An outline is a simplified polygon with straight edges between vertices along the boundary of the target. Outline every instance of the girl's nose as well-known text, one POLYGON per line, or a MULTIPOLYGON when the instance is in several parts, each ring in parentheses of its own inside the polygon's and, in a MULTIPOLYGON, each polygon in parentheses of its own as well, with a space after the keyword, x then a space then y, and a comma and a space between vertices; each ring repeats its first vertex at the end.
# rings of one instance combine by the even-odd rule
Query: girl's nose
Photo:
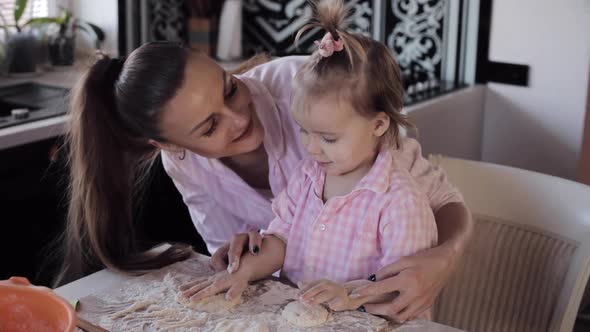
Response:
POLYGON ((309 154, 310 153, 312 155, 317 155, 321 154, 321 148, 317 138, 311 136, 307 138, 307 143, 305 146, 309 154))

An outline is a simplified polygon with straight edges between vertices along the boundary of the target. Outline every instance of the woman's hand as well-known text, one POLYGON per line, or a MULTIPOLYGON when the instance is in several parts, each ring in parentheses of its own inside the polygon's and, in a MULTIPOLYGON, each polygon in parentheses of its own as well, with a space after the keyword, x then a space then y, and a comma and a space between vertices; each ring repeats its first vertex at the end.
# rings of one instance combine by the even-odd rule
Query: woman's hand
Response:
POLYGON ((225 297, 227 301, 232 301, 239 298, 248 285, 248 279, 246 275, 242 273, 230 274, 228 271, 224 270, 212 276, 205 278, 201 278, 181 286, 182 296, 191 301, 196 302, 208 297, 209 297, 228 290, 225 297))
POLYGON ((240 259, 244 252, 249 250, 253 255, 257 255, 260 250, 262 241, 262 236, 257 232, 251 232, 247 233, 242 233, 234 235, 232 239, 217 250, 211 257, 210 262, 211 267, 217 272, 222 271, 226 269, 232 273, 239 269, 240 259))
POLYGON ((337 311, 353 310, 360 306, 353 303, 356 301, 351 301, 348 296, 348 291, 345 286, 328 280, 319 280, 311 283, 301 283, 297 286, 301 289, 300 294, 300 300, 311 305, 316 305, 324 303, 328 305, 332 310, 337 311))
POLYGON ((439 246, 419 253, 415 255, 402 258, 396 262, 384 267, 376 273, 376 282, 359 288, 353 291, 349 297, 353 298, 380 295, 395 292, 400 293, 391 301, 379 304, 368 304, 364 306, 367 312, 389 318, 401 323, 415 318, 433 305, 436 298, 454 271, 458 260, 455 252, 443 246, 439 246))

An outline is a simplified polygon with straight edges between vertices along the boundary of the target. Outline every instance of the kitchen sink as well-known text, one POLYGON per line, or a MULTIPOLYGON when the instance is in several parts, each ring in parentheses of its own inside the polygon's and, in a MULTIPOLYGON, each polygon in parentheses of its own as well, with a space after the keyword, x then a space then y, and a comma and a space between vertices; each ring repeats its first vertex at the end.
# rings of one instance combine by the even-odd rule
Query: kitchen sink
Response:
POLYGON ((0 88, 0 129, 3 128, 39 120, 64 114, 67 112, 68 104, 67 102, 69 90, 64 88, 52 86, 31 82, 24 83, 7 86, 0 88), (17 109, 25 109, 29 112, 24 111, 20 111, 20 116, 14 116, 12 111, 17 109))
POLYGON ((28 104, 25 104, 15 103, 3 100, 0 100, 0 119, 4 118, 5 117, 11 116, 11 114, 12 110, 17 109, 29 109, 29 111, 35 111, 39 109, 38 107, 34 107, 28 104))

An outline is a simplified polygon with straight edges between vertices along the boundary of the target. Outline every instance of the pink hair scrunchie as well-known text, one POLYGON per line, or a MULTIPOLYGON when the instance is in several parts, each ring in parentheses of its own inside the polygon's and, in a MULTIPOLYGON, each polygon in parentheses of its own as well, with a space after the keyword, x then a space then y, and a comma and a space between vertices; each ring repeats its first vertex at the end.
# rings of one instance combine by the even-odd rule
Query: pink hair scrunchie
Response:
POLYGON ((344 44, 342 40, 335 40, 330 32, 327 32, 324 36, 321 41, 315 41, 315 44, 319 46, 319 54, 323 57, 330 57, 334 52, 338 52, 344 50, 344 44))

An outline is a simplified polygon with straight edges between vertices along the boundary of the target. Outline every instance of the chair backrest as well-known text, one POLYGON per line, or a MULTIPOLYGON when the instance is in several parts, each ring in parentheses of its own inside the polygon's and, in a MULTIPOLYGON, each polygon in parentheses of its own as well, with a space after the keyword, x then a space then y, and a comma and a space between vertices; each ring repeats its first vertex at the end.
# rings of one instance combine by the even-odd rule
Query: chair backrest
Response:
POLYGON ((434 315, 436 321, 469 331, 571 331, 590 271, 590 187, 574 182, 534 172, 487 163, 436 156, 431 156, 430 161, 444 169, 450 180, 462 193, 476 223, 474 236, 457 273, 442 292, 435 306, 434 315))

